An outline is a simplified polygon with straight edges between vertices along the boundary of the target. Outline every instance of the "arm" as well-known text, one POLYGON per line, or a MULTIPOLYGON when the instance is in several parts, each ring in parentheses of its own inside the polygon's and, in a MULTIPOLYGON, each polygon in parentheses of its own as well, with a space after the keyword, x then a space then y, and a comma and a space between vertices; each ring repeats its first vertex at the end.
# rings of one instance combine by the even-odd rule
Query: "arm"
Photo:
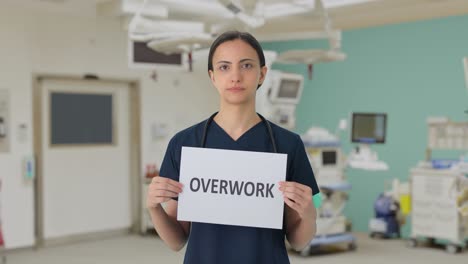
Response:
POLYGON ((171 198, 176 197, 182 191, 180 183, 167 178, 159 177, 160 176, 153 178, 153 179, 149 187, 147 199, 147 206, 155 229, 161 238, 172 250, 177 251, 183 248, 187 240, 190 228, 190 222, 177 221, 177 208, 178 202, 171 198), (166 202, 166 209, 161 206, 161 202, 166 202))
POLYGON ((280 182, 280 189, 283 193, 286 206, 285 210, 286 216, 286 236, 293 249, 300 250, 307 246, 314 236, 316 232, 316 210, 312 200, 312 191, 310 187, 294 182, 280 182))

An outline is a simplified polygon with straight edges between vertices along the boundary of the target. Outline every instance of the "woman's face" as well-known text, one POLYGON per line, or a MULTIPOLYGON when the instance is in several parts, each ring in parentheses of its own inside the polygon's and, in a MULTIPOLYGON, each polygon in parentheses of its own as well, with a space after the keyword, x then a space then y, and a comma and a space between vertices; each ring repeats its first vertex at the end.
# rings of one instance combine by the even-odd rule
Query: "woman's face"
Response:
POLYGON ((257 86, 263 82, 268 68, 260 66, 259 58, 255 49, 241 39, 237 39, 232 41, 226 41, 218 46, 213 55, 213 71, 209 72, 212 83, 217 89, 223 101, 229 104, 240 104, 255 103, 255 97, 257 86))

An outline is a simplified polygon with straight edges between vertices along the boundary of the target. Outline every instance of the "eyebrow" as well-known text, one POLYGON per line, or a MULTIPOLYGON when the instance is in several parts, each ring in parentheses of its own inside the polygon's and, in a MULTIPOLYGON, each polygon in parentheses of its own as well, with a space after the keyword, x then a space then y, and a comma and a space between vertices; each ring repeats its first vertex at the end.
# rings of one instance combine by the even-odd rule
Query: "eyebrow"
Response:
MULTIPOLYGON (((254 61, 255 63, 255 60, 248 58, 244 58, 246 59, 241 59, 239 62, 241 63, 247 61, 254 61)), ((216 64, 224 63, 231 64, 233 63, 229 61, 218 61, 216 64)))

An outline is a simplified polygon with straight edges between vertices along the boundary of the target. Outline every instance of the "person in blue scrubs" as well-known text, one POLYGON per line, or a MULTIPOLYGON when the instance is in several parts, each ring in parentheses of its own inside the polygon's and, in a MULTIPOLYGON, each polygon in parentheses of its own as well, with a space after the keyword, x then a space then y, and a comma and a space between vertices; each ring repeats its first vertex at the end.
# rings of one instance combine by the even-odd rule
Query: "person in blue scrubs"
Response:
POLYGON ((316 232, 316 211, 313 201, 313 195, 320 193, 303 144, 298 135, 269 122, 256 112, 255 107, 256 90, 261 86, 267 73, 263 51, 257 40, 247 32, 229 31, 220 35, 211 45, 208 61, 208 72, 212 83, 220 95, 220 104, 219 111, 206 120, 177 133, 170 141, 160 171, 160 176, 153 178, 148 190, 147 205, 154 227, 163 241, 172 249, 176 251, 181 250, 188 241, 184 260, 185 264, 230 264, 289 263, 285 242, 285 237, 294 249, 300 250, 309 244, 316 232), (287 157, 287 170, 286 181, 278 182, 279 188, 283 195, 285 204, 283 229, 276 229, 177 221, 177 198, 184 188, 179 181, 181 150, 182 146, 235 150, 286 153, 287 157), (160 203, 166 203, 164 209, 160 203))

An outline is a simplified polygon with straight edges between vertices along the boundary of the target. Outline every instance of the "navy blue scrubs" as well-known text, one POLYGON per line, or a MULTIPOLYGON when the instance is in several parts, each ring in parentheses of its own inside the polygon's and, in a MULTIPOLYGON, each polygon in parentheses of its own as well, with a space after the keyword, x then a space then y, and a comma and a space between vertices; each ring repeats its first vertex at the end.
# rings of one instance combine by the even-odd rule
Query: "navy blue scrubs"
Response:
MULTIPOLYGON (((214 224, 192 222, 189 238, 184 261, 185 264, 263 264, 281 264, 290 263, 285 246, 285 227, 283 230, 214 224)), ((316 181, 302 142, 299 136, 274 124, 270 123, 279 153, 287 154, 287 181, 294 181, 311 187, 314 195, 319 192, 316 181)), ((205 148, 267 152, 274 152, 266 125, 261 121, 235 141, 213 120, 208 128, 205 148)), ((179 177, 181 150, 182 146, 195 147, 200 147, 205 121, 177 133, 170 141, 160 171, 160 175, 177 181, 179 177)))

